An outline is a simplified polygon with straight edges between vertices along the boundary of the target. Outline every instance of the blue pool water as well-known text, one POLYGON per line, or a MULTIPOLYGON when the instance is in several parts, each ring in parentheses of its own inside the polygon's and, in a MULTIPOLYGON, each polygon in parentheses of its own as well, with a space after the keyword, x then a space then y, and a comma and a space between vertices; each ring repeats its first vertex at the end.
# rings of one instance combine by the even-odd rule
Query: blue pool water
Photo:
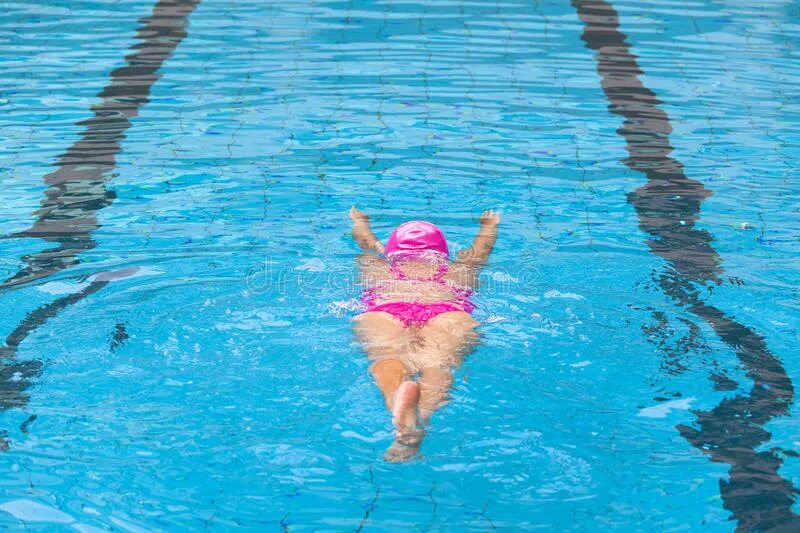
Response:
POLYGON ((798 5, 792 1, 452 1, 72 1, 9 2, 0 14, 0 154, 1 293, 0 458, 0 526, 52 531, 341 530, 792 530, 799 524, 794 492, 800 485, 800 414, 792 392, 800 380, 798 145, 798 5), (481 209, 502 210, 501 234, 477 300, 483 342, 457 373, 452 401, 434 416, 419 460, 399 465, 382 461, 392 428, 348 321, 357 311, 354 256, 346 212, 353 203, 370 213, 380 238, 405 219, 426 217, 443 227, 455 249, 469 245, 481 209))

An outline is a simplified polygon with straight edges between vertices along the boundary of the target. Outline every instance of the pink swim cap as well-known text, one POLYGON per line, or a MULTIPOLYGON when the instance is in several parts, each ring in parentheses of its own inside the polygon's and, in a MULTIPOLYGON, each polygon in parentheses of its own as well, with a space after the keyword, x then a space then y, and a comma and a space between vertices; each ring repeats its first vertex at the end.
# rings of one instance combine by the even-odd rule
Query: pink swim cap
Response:
POLYGON ((398 254, 416 255, 426 251, 434 251, 449 256, 449 250, 443 233, 436 225, 423 221, 409 221, 398 226, 391 234, 384 251, 387 256, 398 254))

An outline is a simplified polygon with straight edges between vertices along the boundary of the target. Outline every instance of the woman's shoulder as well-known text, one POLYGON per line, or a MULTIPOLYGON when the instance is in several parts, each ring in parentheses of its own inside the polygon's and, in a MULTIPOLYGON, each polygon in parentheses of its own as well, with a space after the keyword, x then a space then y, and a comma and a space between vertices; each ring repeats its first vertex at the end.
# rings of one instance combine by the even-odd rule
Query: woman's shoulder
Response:
POLYGON ((361 283, 367 286, 374 286, 385 281, 389 276, 389 266, 387 261, 381 256, 374 254, 362 254, 358 259, 358 264, 360 272, 361 283))
POLYGON ((448 271, 445 278, 448 281, 467 288, 476 288, 478 284, 478 268, 458 262, 453 262, 448 265, 448 271))
POLYGON ((369 267, 374 268, 388 268, 388 263, 386 259, 382 256, 377 254, 371 253, 363 253, 357 258, 357 262, 360 267, 365 268, 369 267))

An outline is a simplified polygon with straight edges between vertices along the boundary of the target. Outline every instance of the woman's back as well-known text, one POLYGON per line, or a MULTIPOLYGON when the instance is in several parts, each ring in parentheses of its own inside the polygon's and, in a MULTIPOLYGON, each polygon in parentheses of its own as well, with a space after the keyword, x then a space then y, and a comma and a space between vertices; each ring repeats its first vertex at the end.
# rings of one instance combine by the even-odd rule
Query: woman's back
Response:
POLYGON ((367 256, 361 262, 361 283, 364 288, 364 301, 369 305, 377 305, 394 302, 434 303, 447 302, 463 302, 477 285, 476 269, 456 262, 442 261, 432 261, 415 259, 398 261, 384 259, 377 256, 367 256))

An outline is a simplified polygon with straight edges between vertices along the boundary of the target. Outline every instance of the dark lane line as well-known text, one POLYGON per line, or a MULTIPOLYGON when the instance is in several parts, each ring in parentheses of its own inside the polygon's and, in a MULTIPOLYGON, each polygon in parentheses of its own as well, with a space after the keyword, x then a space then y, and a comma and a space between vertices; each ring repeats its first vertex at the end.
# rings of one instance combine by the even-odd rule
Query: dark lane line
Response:
POLYGON ((729 479, 719 481, 723 504, 738 522, 737 531, 800 531, 800 517, 791 510, 797 489, 777 473, 783 461, 775 450, 755 451, 772 436, 763 426, 776 416, 787 415, 794 396, 793 385, 782 364, 769 350, 763 336, 703 300, 700 294, 703 286, 718 284, 723 270, 720 257, 711 245, 712 236, 706 231, 695 227, 702 202, 712 193, 700 182, 687 177, 680 162, 670 156, 673 149, 668 138, 672 130, 667 114, 657 106, 662 103, 638 78, 642 72, 625 34, 619 30, 619 17, 612 5, 603 0, 571 0, 585 26, 582 37, 587 47, 597 52, 597 68, 610 110, 625 120, 617 132, 625 139, 629 157, 622 162, 630 168, 646 175, 647 183, 627 196, 638 214, 640 228, 653 236, 647 242, 652 252, 666 261, 666 269, 658 275, 658 283, 666 295, 708 324, 724 342, 734 350, 746 374, 753 382, 749 393, 726 398, 711 411, 695 411, 697 428, 680 425, 677 430, 694 446, 710 456, 712 461, 730 464, 729 479))
MULTIPOLYGON (((0 290, 15 287, 57 273, 78 263, 77 255, 97 246, 90 233, 100 227, 96 212, 112 203, 115 195, 106 188, 131 119, 138 115, 140 108, 149 101, 150 90, 159 77, 158 71, 186 36, 188 18, 201 0, 161 0, 155 4, 151 15, 140 20, 141 26, 137 31, 139 41, 125 58, 127 64, 111 72, 111 82, 97 96, 103 100, 91 108, 95 116, 78 124, 86 127, 81 136, 59 159, 57 169, 43 178, 48 187, 37 213, 37 219, 29 229, 6 237, 35 237, 58 245, 22 258, 28 265, 0 285, 0 290)), ((62 310, 105 287, 113 279, 131 274, 136 269, 124 269, 117 272, 100 274, 87 286, 73 294, 58 299, 31 312, 6 338, 6 345, 0 348, 0 411, 24 406, 29 398, 25 392, 45 364, 40 360, 14 361, 18 346, 28 335, 62 310)), ((0 449, 8 447, 0 431, 0 449)))
MULTIPOLYGON (((134 267, 108 272, 103 272, 93 277, 88 284, 74 293, 59 298, 28 313, 23 321, 6 337, 4 346, 0 347, 0 412, 17 407, 23 407, 27 402, 28 398, 25 391, 39 374, 44 365, 42 361, 37 359, 14 361, 18 347, 30 334, 67 307, 78 302, 102 289, 112 281, 135 274, 139 268, 134 267)), ((0 431, 0 449, 8 447, 3 445, 4 432, 0 431)))
MULTIPOLYGON (((26 317, 7 337, 5 341, 6 345, 0 348, 0 359, 6 360, 0 368, 0 412, 11 409, 26 406, 28 399, 26 390, 40 373, 45 363, 38 359, 15 361, 14 356, 19 345, 31 332, 59 313, 63 309, 100 290, 108 284, 110 280, 96 280, 78 292, 59 298, 51 303, 40 307, 28 313, 26 317)), ((4 431, 0 431, 0 449, 7 449, 8 445, 3 443, 6 435, 4 431)))
POLYGON ((143 18, 136 37, 142 41, 132 47, 133 52, 125 57, 126 65, 111 71, 111 83, 97 95, 103 100, 91 108, 95 116, 77 124, 86 127, 81 136, 59 159, 57 169, 43 178, 48 187, 40 207, 35 213, 37 219, 29 229, 5 237, 33 237, 57 244, 57 246, 22 258, 28 265, 2 283, 0 289, 5 289, 42 278, 75 265, 79 262, 77 254, 94 248, 96 244, 90 233, 100 226, 95 212, 107 206, 114 200, 114 193, 105 188, 127 130, 143 105, 148 102, 151 88, 160 77, 158 71, 185 37, 188 17, 201 0, 160 0, 154 7, 151 16, 143 18))

